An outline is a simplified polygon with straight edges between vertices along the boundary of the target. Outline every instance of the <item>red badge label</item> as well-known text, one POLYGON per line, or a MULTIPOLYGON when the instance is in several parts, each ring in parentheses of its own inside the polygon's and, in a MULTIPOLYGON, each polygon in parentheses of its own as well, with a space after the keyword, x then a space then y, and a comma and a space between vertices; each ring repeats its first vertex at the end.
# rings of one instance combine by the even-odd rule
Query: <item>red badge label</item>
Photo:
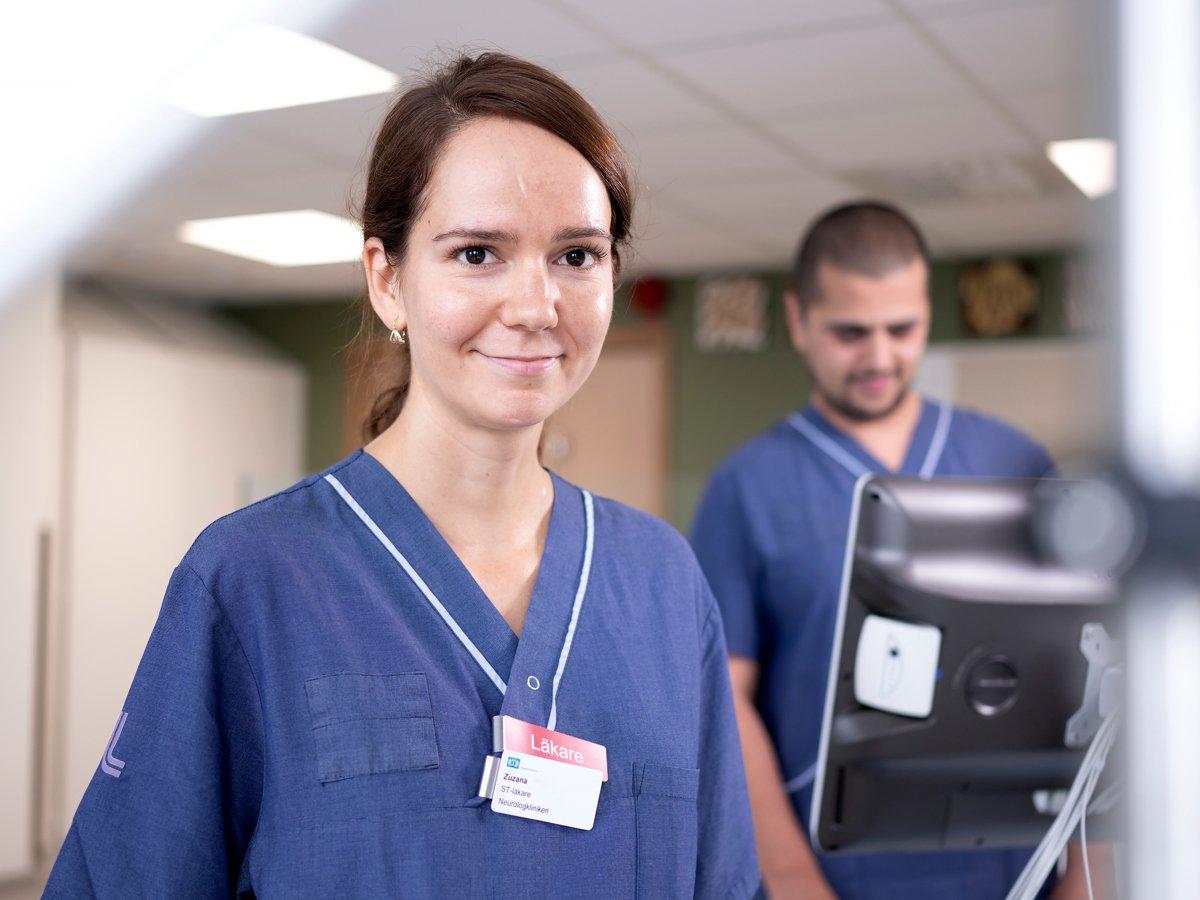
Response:
POLYGON ((503 716, 503 749, 511 752, 528 754, 569 764, 590 768, 601 772, 603 780, 607 782, 607 755, 605 746, 562 733, 550 730, 507 716, 503 716))

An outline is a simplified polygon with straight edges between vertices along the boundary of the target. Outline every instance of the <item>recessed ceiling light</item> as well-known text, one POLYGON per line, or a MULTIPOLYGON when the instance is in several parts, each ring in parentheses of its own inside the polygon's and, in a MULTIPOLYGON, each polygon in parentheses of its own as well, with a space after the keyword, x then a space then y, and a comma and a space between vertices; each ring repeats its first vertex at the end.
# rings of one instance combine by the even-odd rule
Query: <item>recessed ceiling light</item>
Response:
POLYGON ((168 102, 198 116, 210 117, 300 105, 393 91, 398 83, 397 75, 307 35, 262 23, 248 23, 237 28, 224 39, 216 43, 166 89, 168 102))
POLYGON ((1086 196, 1093 199, 1106 195, 1116 187, 1116 145, 1112 140, 1095 138, 1051 142, 1046 148, 1046 153, 1051 162, 1086 196))
POLYGON ((351 220, 315 210, 308 209, 188 221, 180 225, 176 236, 183 242, 280 267, 293 267, 343 262, 360 258, 363 242, 359 226, 351 220))

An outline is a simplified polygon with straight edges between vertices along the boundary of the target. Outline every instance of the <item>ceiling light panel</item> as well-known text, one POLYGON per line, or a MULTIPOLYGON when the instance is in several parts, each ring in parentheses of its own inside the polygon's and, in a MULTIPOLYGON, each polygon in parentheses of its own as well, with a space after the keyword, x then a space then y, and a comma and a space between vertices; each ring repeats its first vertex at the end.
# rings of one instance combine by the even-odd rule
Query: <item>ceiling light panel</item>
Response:
POLYGON ((1108 139, 1090 138, 1051 142, 1046 148, 1047 158, 1086 196, 1094 200, 1111 192, 1116 186, 1116 144, 1108 139))
POLYGON ((394 91, 399 81, 395 74, 314 38, 265 23, 248 23, 236 29, 207 50, 168 87, 166 100, 180 108, 204 118, 316 103, 394 91))
POLYGON ((311 266, 350 261, 360 257, 363 244, 362 233, 354 221, 312 209, 186 221, 180 225, 177 235, 182 242, 279 267, 311 266))

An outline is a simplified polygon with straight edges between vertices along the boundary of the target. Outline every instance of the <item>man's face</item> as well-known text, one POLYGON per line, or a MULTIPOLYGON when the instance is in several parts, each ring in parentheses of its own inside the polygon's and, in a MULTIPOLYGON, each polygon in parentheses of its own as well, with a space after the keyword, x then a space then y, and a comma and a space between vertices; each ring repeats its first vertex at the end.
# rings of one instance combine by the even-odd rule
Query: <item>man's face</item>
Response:
POLYGON ((819 297, 803 312, 792 294, 786 296, 788 325, 794 347, 804 356, 815 383, 814 388, 830 406, 847 416, 863 422, 883 418, 895 410, 909 391, 911 380, 924 353, 929 329, 928 269, 919 256, 906 265, 878 278, 852 273, 821 262, 818 269, 819 297))

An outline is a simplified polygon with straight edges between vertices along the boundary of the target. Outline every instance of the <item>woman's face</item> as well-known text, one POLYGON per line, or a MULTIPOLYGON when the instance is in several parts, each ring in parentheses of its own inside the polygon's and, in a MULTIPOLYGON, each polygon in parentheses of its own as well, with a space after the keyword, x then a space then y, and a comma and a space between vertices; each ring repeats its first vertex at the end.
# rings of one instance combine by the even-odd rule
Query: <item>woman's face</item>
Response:
MULTIPOLYGON (((424 211, 411 230, 404 259, 394 279, 390 307, 372 291, 375 307, 389 329, 396 318, 408 334, 413 369, 409 400, 429 403, 471 426, 497 430, 519 429, 540 423, 569 400, 592 371, 610 323, 613 296, 611 210, 605 186, 591 165, 569 144, 534 125, 497 118, 473 120, 450 139, 434 169, 424 211)), ((371 274, 371 250, 368 242, 368 278, 371 274)))

